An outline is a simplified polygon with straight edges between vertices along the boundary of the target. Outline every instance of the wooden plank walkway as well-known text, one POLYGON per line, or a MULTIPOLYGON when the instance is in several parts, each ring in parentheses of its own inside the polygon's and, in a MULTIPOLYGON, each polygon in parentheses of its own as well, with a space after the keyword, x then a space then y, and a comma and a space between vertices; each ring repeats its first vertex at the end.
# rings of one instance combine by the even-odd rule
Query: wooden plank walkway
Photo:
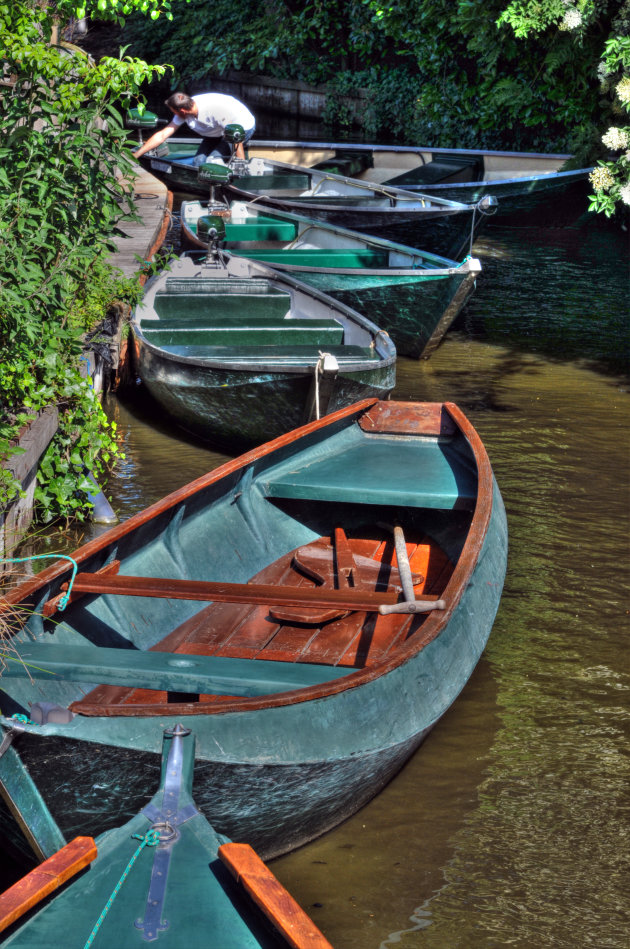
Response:
POLYGON ((172 206, 172 194, 163 183, 146 171, 136 166, 137 176, 133 181, 133 193, 141 221, 123 221, 117 228, 124 236, 114 233, 114 239, 118 250, 108 259, 112 265, 118 268, 127 276, 131 276, 142 268, 142 261, 151 259, 163 243, 170 221, 170 214, 172 206))

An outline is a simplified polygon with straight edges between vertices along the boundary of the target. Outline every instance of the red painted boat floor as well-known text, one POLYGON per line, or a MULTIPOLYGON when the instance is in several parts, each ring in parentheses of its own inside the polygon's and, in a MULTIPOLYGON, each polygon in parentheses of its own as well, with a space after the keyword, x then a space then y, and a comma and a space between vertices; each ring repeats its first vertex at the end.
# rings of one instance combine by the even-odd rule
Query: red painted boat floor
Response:
MULTIPOLYGON (((273 607, 214 602, 179 626, 151 649, 159 651, 319 664, 359 668, 374 664, 419 630, 429 614, 404 615, 358 612, 342 613, 324 622, 313 608, 288 611, 289 617, 275 618, 273 607)), ((346 538, 342 530, 335 538, 323 537, 282 557, 251 578, 251 582, 261 584, 288 585, 313 589, 323 582, 336 588, 347 583, 342 570, 355 558, 351 585, 372 590, 396 589, 397 565, 393 541, 379 536, 346 538), (312 568, 320 576, 320 584, 304 571, 312 568)), ((407 538, 407 550, 411 568, 419 582, 415 585, 416 596, 441 595, 453 571, 453 565, 441 549, 426 536, 407 538)), ((164 704, 168 701, 167 692, 99 685, 81 700, 73 704, 73 711, 81 713, 82 706, 92 714, 96 705, 113 706, 164 704)), ((199 701, 209 703, 231 700, 230 696, 201 695, 199 701)))

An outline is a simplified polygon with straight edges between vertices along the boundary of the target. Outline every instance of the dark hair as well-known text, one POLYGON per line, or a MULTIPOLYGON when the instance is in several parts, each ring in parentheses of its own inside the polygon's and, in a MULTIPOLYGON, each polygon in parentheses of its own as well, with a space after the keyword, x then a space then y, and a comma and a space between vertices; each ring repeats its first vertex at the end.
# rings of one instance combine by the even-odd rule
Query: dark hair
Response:
POLYGON ((190 112, 194 105, 194 100, 186 94, 179 92, 173 94, 167 99, 165 100, 165 104, 172 112, 177 112, 183 109, 190 112))

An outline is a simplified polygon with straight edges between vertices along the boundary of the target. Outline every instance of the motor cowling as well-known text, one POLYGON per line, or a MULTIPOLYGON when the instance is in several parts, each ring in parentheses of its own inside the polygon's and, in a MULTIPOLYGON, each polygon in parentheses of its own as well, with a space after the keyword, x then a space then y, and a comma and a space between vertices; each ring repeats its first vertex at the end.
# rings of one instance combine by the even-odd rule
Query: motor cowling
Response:
POLYGON ((197 236, 200 241, 207 244, 220 241, 225 239, 226 233, 225 218, 218 214, 202 215, 198 220, 197 225, 197 236))

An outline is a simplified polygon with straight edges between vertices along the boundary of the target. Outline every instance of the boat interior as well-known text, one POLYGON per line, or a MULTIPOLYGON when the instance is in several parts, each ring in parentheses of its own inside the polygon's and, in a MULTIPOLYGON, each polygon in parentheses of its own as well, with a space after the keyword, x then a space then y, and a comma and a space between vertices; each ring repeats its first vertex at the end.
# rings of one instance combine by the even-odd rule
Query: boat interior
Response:
POLYGON ((314 360, 322 350, 334 356, 341 363, 350 360, 373 361, 379 359, 370 330, 348 318, 331 316, 330 306, 264 279, 240 279, 231 277, 199 278, 166 277, 162 291, 155 294, 151 307, 138 308, 136 322, 147 342, 175 356, 243 362, 249 360, 260 362, 265 356, 278 360, 314 360))
POLYGON ((73 711, 87 715, 165 714, 168 707, 205 705, 208 712, 240 696, 264 696, 325 683, 382 663, 411 641, 421 649, 426 622, 449 603, 447 585, 460 558, 476 506, 478 486, 475 459, 465 438, 440 422, 440 434, 418 438, 403 417, 400 424, 385 401, 350 430, 340 424, 322 444, 310 439, 297 451, 262 458, 190 494, 173 509, 167 507, 107 545, 80 568, 67 609, 59 614, 60 587, 43 599, 28 621, 35 662, 46 662, 36 651, 53 649, 61 658, 55 687, 73 711), (207 663, 203 687, 194 692, 152 685, 156 671, 167 681, 180 656, 207 663), (405 593, 405 560, 415 600, 428 601, 426 613, 380 610, 374 603, 396 604, 405 593), (75 682, 95 682, 94 666, 82 673, 81 661, 97 662, 102 684, 88 690, 61 681, 70 669, 75 682), (193 603, 188 588, 184 597, 172 599, 174 584, 202 583, 203 590, 193 603), (239 581, 239 599, 222 599, 216 584, 239 581), (122 669, 128 677, 123 682, 104 673, 122 669), (397 459, 396 470, 390 465, 394 446, 397 459), (129 684, 129 667, 138 671, 129 684))
MULTIPOLYGON (((423 253, 407 253, 401 249, 390 249, 369 239, 352 238, 332 228, 324 228, 318 223, 304 223, 298 218, 293 220, 259 210, 250 211, 246 203, 235 202, 225 218, 225 239, 221 241, 221 247, 233 254, 271 264, 329 269, 364 270, 410 269, 446 266, 448 262, 435 257, 431 260, 423 253)), ((203 243, 208 243, 208 232, 216 221, 202 202, 187 202, 182 205, 182 218, 187 229, 203 243)))

